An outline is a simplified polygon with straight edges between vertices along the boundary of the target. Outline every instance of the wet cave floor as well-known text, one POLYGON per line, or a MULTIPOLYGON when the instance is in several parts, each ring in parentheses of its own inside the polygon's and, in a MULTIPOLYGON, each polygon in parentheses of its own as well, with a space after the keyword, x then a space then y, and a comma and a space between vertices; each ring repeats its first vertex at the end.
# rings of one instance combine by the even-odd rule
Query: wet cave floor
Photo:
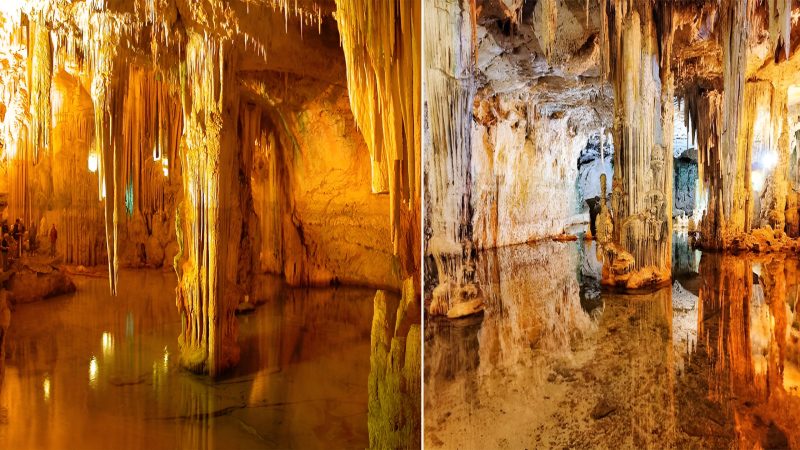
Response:
POLYGON ((600 289, 600 266, 593 242, 543 242, 499 249, 479 254, 476 273, 486 305, 485 314, 453 321, 426 317, 425 342, 425 448, 800 448, 800 365, 799 262, 797 255, 721 255, 690 250, 685 235, 675 234, 673 246, 674 284, 654 291, 623 294, 600 289))
POLYGON ((0 394, 0 449, 220 449, 287 448, 367 448, 368 442, 367 412, 368 408, 367 383, 370 369, 370 338, 375 290, 350 288, 326 289, 288 289, 275 280, 263 290, 271 297, 251 315, 239 317, 241 361, 234 371, 217 380, 191 374, 179 368, 177 341, 180 320, 174 298, 175 274, 152 271, 122 271, 118 298, 110 297, 106 279, 76 278, 78 293, 17 307, 13 314, 7 344, 6 371, 0 394))

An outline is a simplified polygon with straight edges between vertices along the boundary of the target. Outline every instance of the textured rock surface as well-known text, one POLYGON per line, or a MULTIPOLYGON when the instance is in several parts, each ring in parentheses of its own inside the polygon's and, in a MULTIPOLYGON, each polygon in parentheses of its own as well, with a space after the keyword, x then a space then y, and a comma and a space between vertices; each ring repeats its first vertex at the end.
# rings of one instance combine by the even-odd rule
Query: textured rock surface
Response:
POLYGON ((73 292, 76 290, 75 284, 65 272, 57 267, 49 264, 23 263, 15 272, 7 282, 7 287, 15 303, 24 303, 43 299, 73 292))

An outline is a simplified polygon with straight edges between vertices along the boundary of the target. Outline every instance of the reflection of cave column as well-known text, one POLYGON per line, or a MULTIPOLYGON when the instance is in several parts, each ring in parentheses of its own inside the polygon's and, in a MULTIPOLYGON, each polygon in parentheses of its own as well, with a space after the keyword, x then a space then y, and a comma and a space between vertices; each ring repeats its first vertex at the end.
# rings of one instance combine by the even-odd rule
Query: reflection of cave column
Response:
POLYGON ((637 2, 630 5, 618 1, 613 11, 613 20, 608 20, 611 69, 609 74, 615 93, 614 138, 615 142, 613 191, 614 223, 614 241, 633 256, 633 271, 653 267, 653 283, 669 279, 671 270, 672 190, 673 81, 670 66, 672 38, 671 9, 665 7, 660 11, 661 22, 656 22, 657 16, 649 3, 637 2))
POLYGON ((432 233, 432 247, 437 244, 456 249, 463 239, 471 239, 471 213, 470 209, 471 173, 471 134, 474 88, 472 72, 473 56, 473 30, 471 2, 466 0, 433 0, 425 2, 426 44, 426 98, 430 134, 429 154, 426 160, 428 210, 430 214, 425 215, 432 233))
POLYGON ((179 268, 178 304, 183 320, 183 331, 179 340, 182 364, 191 370, 215 375, 238 362, 239 352, 236 342, 237 326, 234 311, 238 299, 234 294, 235 290, 241 218, 238 197, 238 159, 236 126, 238 118, 238 94, 234 80, 235 66, 228 42, 224 40, 204 39, 202 35, 190 34, 186 52, 186 85, 190 90, 185 101, 186 141, 181 153, 184 174, 183 183, 184 199, 179 210, 180 221, 179 240, 184 242, 179 268))
POLYGON ((775 256, 775 258, 764 265, 766 270, 762 270, 762 277, 764 281, 764 289, 765 301, 769 308, 772 321, 772 336, 769 336, 771 342, 769 346, 767 372, 767 380, 768 392, 772 392, 777 386, 783 386, 783 376, 786 342, 787 318, 786 309, 787 287, 785 272, 785 261, 782 256, 775 256))
POLYGON ((717 401, 727 398, 732 389, 745 393, 753 386, 754 376, 750 338, 750 310, 753 280, 752 267, 750 260, 738 257, 707 253, 701 258, 700 271, 702 283, 699 294, 698 323, 698 343, 707 353, 709 360, 714 361, 710 374, 709 389, 712 400, 717 401))

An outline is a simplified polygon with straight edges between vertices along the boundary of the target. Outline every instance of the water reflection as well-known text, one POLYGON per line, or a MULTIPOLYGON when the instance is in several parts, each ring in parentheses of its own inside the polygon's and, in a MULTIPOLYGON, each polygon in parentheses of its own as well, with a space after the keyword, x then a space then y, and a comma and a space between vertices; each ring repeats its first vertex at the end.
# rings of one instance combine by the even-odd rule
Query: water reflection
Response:
POLYGON ((673 286, 633 295, 601 291, 596 286, 592 243, 556 243, 548 242, 484 252, 478 259, 480 285, 488 301, 485 316, 459 321, 430 319, 426 322, 425 439, 429 448, 532 448, 536 447, 715 448, 773 448, 800 447, 800 437, 795 426, 800 415, 800 327, 795 313, 798 302, 798 260, 777 255, 752 257, 699 254, 686 248, 676 254, 680 274, 673 286))
POLYGON ((179 319, 174 303, 175 275, 139 271, 121 273, 119 297, 109 297, 106 280, 78 279, 79 292, 71 296, 20 306, 14 313, 6 345, 6 372, 0 395, 0 448, 228 449, 247 448, 366 448, 369 444, 367 424, 368 399, 367 382, 370 370, 370 327, 372 322, 374 290, 345 288, 304 290, 279 287, 271 291, 268 301, 249 316, 240 317, 241 363, 232 373, 216 381, 190 374, 177 367, 179 319))

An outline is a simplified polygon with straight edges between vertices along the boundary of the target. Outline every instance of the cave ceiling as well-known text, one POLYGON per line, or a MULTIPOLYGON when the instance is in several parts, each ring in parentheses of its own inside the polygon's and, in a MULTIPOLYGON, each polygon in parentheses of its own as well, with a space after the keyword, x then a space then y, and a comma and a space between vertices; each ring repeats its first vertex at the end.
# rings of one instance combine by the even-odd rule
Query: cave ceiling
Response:
MULTIPOLYGON (((587 128, 610 127, 612 122, 613 91, 602 75, 601 30, 601 16, 598 1, 566 0, 553 2, 556 28, 547 36, 547 6, 550 0, 476 0, 476 49, 475 74, 478 99, 513 93, 524 96, 531 104, 545 105, 550 109, 577 110, 577 116, 587 121, 587 128), (547 49, 548 36, 553 41, 547 49)), ((672 65, 676 96, 681 97, 690 89, 722 89, 722 53, 719 41, 718 2, 678 0, 674 4, 672 65)), ((782 44, 773 45, 776 37, 771 38, 768 6, 759 4, 752 18, 748 32, 748 54, 746 76, 748 80, 770 79, 776 86, 795 84, 795 76, 800 70, 800 29, 800 2, 794 1, 791 6, 791 42, 787 53, 782 44)), ((791 105, 800 101, 800 94, 790 98, 791 105)))

